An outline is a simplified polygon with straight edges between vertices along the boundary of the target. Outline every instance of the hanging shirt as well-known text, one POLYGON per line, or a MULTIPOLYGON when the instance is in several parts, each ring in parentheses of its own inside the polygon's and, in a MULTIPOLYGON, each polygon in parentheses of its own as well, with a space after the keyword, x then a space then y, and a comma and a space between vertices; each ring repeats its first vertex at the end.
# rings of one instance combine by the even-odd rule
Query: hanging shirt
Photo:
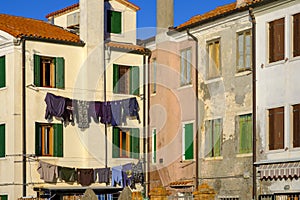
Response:
POLYGON ((122 101, 120 100, 116 101, 112 101, 111 104, 111 110, 112 114, 111 123, 112 126, 118 126, 122 124, 121 117, 122 119, 121 113, 122 115, 122 101))
POLYGON ((122 187, 123 187, 122 172, 122 166, 114 166, 116 167, 112 167, 112 186, 116 186, 118 185, 122 187))
POLYGON ((78 125, 79 128, 84 129, 89 128, 89 123, 90 123, 88 115, 89 102, 88 101, 76 100, 75 99, 76 105, 76 117, 78 125))
POLYGON ((92 184, 93 182, 94 184, 94 170, 92 169, 77 169, 77 177, 78 183, 82 185, 83 186, 88 186, 92 184))
POLYGON ((75 182, 77 179, 76 172, 75 168, 61 167, 59 165, 58 170, 58 174, 59 174, 58 176, 60 179, 65 181, 66 182, 75 182))
POLYGON ((138 121, 140 124, 141 120, 140 122, 139 111, 139 106, 137 101, 135 97, 131 97, 133 98, 123 100, 123 110, 124 108, 122 120, 125 124, 126 122, 126 118, 128 117, 132 117, 130 118, 135 117, 138 121))
POLYGON ((95 182, 97 181, 99 183, 109 183, 110 177, 110 168, 100 168, 98 169, 94 169, 94 178, 95 182))
POLYGON ((89 118, 93 118, 94 122, 99 123, 99 119, 100 119, 102 112, 101 114, 102 109, 101 111, 101 105, 102 103, 98 101, 94 101, 96 102, 91 102, 89 103, 89 107, 88 112, 89 118))
POLYGON ((109 102, 101 102, 100 107, 101 111, 100 112, 101 117, 100 122, 104 124, 110 124, 111 122, 112 114, 111 107, 111 103, 109 102))
POLYGON ((38 167, 37 170, 40 175, 40 179, 42 179, 46 182, 51 183, 53 183, 57 181, 58 174, 58 170, 57 166, 48 163, 42 162, 44 161, 39 161, 38 167))
POLYGON ((45 99, 46 104, 46 108, 45 119, 49 120, 52 119, 53 116, 58 117, 62 117, 65 111, 65 98, 63 97, 57 96, 53 94, 49 93, 47 93, 45 99))
POLYGON ((130 186, 131 184, 131 183, 133 176, 132 169, 132 165, 133 164, 129 163, 122 166, 123 185, 124 187, 126 186, 130 186))

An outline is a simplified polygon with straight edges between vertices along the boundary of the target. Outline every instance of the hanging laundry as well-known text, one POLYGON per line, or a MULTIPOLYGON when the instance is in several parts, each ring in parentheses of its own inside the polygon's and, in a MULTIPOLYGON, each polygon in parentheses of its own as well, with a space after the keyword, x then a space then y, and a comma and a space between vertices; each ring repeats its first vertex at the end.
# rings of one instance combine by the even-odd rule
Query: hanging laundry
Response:
POLYGON ((41 161, 40 160, 38 166, 37 170, 40 175, 40 179, 41 179, 48 183, 55 183, 57 181, 58 175, 58 170, 57 166, 41 161))
POLYGON ((67 98, 65 98, 65 108, 62 118, 63 116, 63 119, 65 123, 69 122, 73 124, 74 124, 75 120, 74 119, 73 111, 74 111, 73 101, 71 99, 67 98))
POLYGON ((110 168, 101 168, 97 169, 94 169, 94 178, 95 182, 102 183, 109 183, 110 177, 110 168))
POLYGON ((109 124, 111 123, 112 115, 111 106, 111 102, 102 102, 100 107, 101 111, 100 110, 101 117, 100 122, 104 124, 109 124))
POLYGON ((122 100, 118 100, 116 101, 112 101, 111 104, 111 110, 112 114, 111 125, 114 126, 118 126, 122 124, 121 117, 122 119, 122 105, 123 107, 122 102, 122 100))
POLYGON ((139 121, 137 122, 141 123, 139 115, 139 109, 140 111, 138 103, 135 97, 133 97, 129 99, 125 99, 123 103, 123 110, 124 108, 123 115, 123 120, 122 120, 125 124, 126 122, 126 118, 128 117, 132 118, 134 117, 139 121))
POLYGON ((129 163, 122 166, 123 185, 124 187, 126 186, 130 186, 132 181, 133 176, 132 169, 133 165, 132 167, 132 163, 129 163))
POLYGON ((51 120, 53 116, 58 117, 62 117, 65 111, 65 104, 66 102, 64 97, 57 96, 53 94, 49 93, 47 93, 45 99, 46 104, 46 108, 45 119, 50 120, 51 120))
POLYGON ((62 167, 58 166, 58 178, 60 178, 60 179, 65 181, 66 182, 75 182, 77 179, 76 172, 75 168, 62 167))
POLYGON ((99 123, 99 120, 102 114, 102 111, 101 106, 102 102, 96 101, 94 102, 90 102, 89 105, 88 114, 89 118, 93 118, 94 122, 99 123))
POLYGON ((88 186, 92 184, 93 182, 94 184, 94 170, 92 169, 77 169, 77 177, 78 183, 82 185, 83 186, 88 186))
POLYGON ((134 189, 135 189, 135 184, 138 183, 144 184, 144 177, 143 168, 143 164, 140 160, 137 164, 133 165, 132 170, 132 182, 130 187, 134 189))
POLYGON ((122 178, 123 180, 122 171, 122 166, 114 166, 116 167, 112 167, 112 186, 114 186, 114 187, 118 185, 122 187, 123 187, 123 182, 122 178))
POLYGON ((88 115, 89 102, 88 101, 76 100, 75 101, 75 105, 76 105, 75 109, 76 113, 76 118, 78 125, 79 128, 84 129, 89 128, 89 125, 90 121, 88 115))

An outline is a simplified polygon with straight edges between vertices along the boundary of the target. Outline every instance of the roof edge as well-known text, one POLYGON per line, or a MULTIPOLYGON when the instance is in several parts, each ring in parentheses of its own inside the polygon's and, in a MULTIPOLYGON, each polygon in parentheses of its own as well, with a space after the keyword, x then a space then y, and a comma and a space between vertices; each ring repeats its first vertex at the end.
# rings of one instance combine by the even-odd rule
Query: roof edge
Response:
POLYGON ((78 8, 79 8, 79 3, 75 3, 77 4, 74 4, 70 6, 64 8, 50 13, 45 16, 48 20, 49 17, 57 16, 55 15, 60 15, 66 12, 70 12, 78 8))
POLYGON ((22 41, 22 39, 26 40, 35 41, 51 43, 66 45, 69 45, 81 47, 85 46, 85 43, 83 41, 77 42, 68 41, 64 40, 60 40, 47 38, 39 38, 31 36, 19 36, 16 38, 20 38, 22 41))

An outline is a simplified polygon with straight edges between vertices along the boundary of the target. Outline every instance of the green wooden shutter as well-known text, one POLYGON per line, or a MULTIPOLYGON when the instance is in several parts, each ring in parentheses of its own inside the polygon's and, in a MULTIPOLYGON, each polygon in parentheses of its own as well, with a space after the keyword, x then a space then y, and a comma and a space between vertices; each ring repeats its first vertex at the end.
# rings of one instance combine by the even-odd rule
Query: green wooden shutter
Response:
POLYGON ((156 163, 156 129, 154 129, 153 132, 153 139, 152 137, 153 141, 153 147, 152 145, 153 151, 152 149, 153 153, 153 163, 156 163))
POLYGON ((131 158, 139 159, 140 147, 140 141, 139 130, 138 128, 134 128, 130 130, 130 144, 131 142, 130 148, 131 154, 131 158))
POLYGON ((213 134, 214 142, 214 157, 222 155, 221 154, 221 139, 222 125, 222 121, 221 119, 218 119, 214 120, 214 130, 213 134))
POLYGON ((240 116, 239 126, 240 130, 240 148, 239 152, 242 153, 250 153, 252 150, 252 115, 242 115, 244 116, 240 116))
POLYGON ((54 142, 53 151, 54 149, 53 155, 56 157, 63 157, 63 125, 61 124, 53 124, 54 134, 54 142))
POLYGON ((37 122, 35 122, 35 152, 36 156, 40 156, 42 153, 42 149, 41 134, 41 128, 39 123, 37 122))
POLYGON ((140 83, 139 74, 139 67, 133 66, 130 69, 130 82, 131 80, 130 89, 130 94, 137 95, 139 95, 139 87, 140 83))
POLYGON ((111 33, 120 34, 122 31, 122 16, 121 12, 113 11, 109 10, 108 13, 108 25, 107 23, 108 32, 111 33))
POLYGON ((8 195, 0 195, 0 200, 8 200, 8 195))
POLYGON ((113 136, 112 141, 113 139, 112 150, 112 157, 115 158, 120 158, 120 137, 119 139, 120 135, 120 129, 116 127, 113 127, 113 136))
POLYGON ((34 55, 34 85, 40 87, 41 85, 41 71, 40 60, 40 56, 36 55, 34 55))
POLYGON ((0 127, 0 157, 5 157, 5 152, 6 154, 5 150, 6 146, 5 137, 5 124, 1 124, 0 127))
POLYGON ((58 88, 63 89, 65 85, 65 79, 64 81, 65 73, 65 66, 64 68, 65 62, 63 57, 58 57, 56 58, 55 59, 55 87, 58 88))
POLYGON ((0 88, 3 87, 7 86, 6 85, 6 69, 5 60, 5 56, 1 56, 3 57, 0 57, 0 88))
POLYGON ((113 64, 113 91, 114 93, 118 93, 119 91, 119 66, 115 64, 113 64))
POLYGON ((185 145, 184 143, 185 149, 185 160, 189 160, 194 158, 193 143, 193 124, 185 124, 185 145))

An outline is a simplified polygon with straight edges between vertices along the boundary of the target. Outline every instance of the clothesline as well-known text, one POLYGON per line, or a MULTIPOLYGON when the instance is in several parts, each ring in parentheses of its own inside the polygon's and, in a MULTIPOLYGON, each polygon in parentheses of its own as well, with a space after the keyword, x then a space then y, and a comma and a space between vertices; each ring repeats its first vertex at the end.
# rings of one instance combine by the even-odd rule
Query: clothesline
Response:
POLYGON ((120 100, 108 101, 105 102, 101 101, 88 101, 72 99, 60 96, 58 96, 48 92, 46 95, 45 100, 47 106, 46 108, 45 119, 50 120, 54 117, 60 118, 65 124, 71 123, 74 124, 74 114, 79 128, 85 129, 88 128, 92 117, 96 123, 110 124, 113 126, 119 126, 126 123, 127 118, 130 119, 137 119, 140 124, 139 110, 139 106, 137 101, 135 97, 120 100))

